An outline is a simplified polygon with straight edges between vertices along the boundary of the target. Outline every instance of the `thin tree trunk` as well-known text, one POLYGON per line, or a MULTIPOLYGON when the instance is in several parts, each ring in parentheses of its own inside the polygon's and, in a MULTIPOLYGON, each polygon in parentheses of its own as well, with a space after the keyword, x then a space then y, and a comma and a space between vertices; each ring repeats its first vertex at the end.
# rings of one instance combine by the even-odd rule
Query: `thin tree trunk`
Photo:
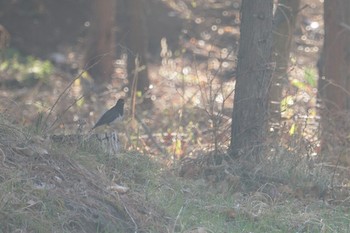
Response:
POLYGON ((274 0, 243 0, 241 12, 242 13, 240 38, 238 58, 236 86, 234 101, 234 106, 232 118, 231 145, 232 156, 251 155, 256 156, 261 154, 268 132, 268 93, 271 82, 272 73, 274 68, 271 63, 272 41, 273 2, 274 0))
POLYGON ((128 84, 131 91, 136 92, 138 97, 141 97, 145 100, 150 100, 149 96, 145 96, 149 88, 150 83, 148 75, 147 59, 146 55, 148 46, 148 38, 146 25, 145 4, 145 0, 118 0, 117 7, 119 6, 118 13, 118 19, 120 18, 123 22, 122 29, 120 35, 121 40, 117 42, 123 44, 126 48, 127 53, 128 57, 127 62, 128 84), (137 57, 140 66, 136 67, 135 61, 137 57), (139 68, 139 70, 135 69, 139 68))
POLYGON ((270 107, 269 111, 270 113, 270 121, 271 125, 275 130, 279 129, 280 122, 281 116, 281 104, 283 88, 284 88, 288 80, 288 76, 287 72, 289 64, 290 58, 290 50, 292 38, 295 27, 296 20, 298 11, 299 10, 300 0, 279 0, 277 9, 274 17, 273 30, 273 54, 272 58, 276 65, 276 69, 272 76, 272 82, 271 89, 269 93, 269 97, 270 107))

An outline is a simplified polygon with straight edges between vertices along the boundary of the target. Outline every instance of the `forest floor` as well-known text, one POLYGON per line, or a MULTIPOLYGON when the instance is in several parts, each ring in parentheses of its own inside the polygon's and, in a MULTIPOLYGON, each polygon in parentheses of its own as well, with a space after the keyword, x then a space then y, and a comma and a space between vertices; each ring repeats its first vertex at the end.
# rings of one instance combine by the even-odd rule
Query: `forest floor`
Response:
MULTIPOLYGON (((12 56, 11 64, 18 63, 18 68, 7 77, 20 77, 34 69, 43 77, 33 83, 30 75, 20 82, 23 86, 18 89, 2 89, 1 95, 0 142, 0 153, 2 157, 0 167, 0 232, 185 232, 189 233, 230 232, 350 232, 349 197, 349 169, 346 163, 337 165, 337 157, 319 155, 317 145, 316 98, 317 78, 316 63, 322 44, 323 31, 322 2, 318 0, 304 0, 292 46, 291 66, 285 92, 285 130, 278 136, 284 139, 282 143, 271 142, 271 153, 259 165, 242 161, 232 162, 225 154, 229 142, 234 84, 234 74, 230 71, 235 69, 239 31, 239 1, 235 1, 228 10, 227 1, 208 1, 204 0, 193 6, 193 1, 184 1, 187 5, 172 5, 174 11, 178 17, 185 17, 177 12, 191 15, 191 20, 186 23, 186 32, 182 35, 181 50, 171 52, 164 47, 161 54, 149 68, 152 85, 150 96, 154 103, 154 109, 138 112, 146 127, 128 117, 132 105, 127 101, 125 120, 117 126, 123 150, 116 157, 102 151, 98 146, 81 143, 54 143, 45 136, 57 134, 74 134, 88 129, 99 115, 93 112, 102 112, 114 104, 116 97, 126 96, 123 82, 116 78, 107 91, 99 95, 80 99, 82 93, 81 83, 90 83, 86 76, 71 83, 72 75, 64 69, 55 66, 49 80, 44 76, 52 69, 51 65, 42 61, 24 58, 25 63, 21 63, 12 56), (222 165, 213 165, 213 155, 223 160, 222 165)), ((67 58, 71 61, 80 57, 72 53, 67 58)))

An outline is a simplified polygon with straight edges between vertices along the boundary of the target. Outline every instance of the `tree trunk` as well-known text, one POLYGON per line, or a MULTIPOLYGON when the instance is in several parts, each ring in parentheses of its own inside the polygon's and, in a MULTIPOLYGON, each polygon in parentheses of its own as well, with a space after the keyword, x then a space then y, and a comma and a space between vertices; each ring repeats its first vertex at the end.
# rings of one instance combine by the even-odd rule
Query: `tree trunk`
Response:
POLYGON ((243 155, 251 155, 255 157, 263 152, 264 145, 268 132, 268 93, 271 82, 272 73, 274 68, 271 63, 272 41, 273 2, 274 0, 243 0, 241 11, 242 15, 238 59, 236 86, 234 100, 234 106, 232 118, 231 141, 231 150, 233 158, 243 155))
POLYGON ((281 116, 281 108, 282 92, 284 87, 288 81, 288 76, 287 72, 289 64, 290 56, 290 50, 293 33, 294 32, 297 15, 300 3, 300 0, 279 0, 277 9, 274 17, 273 30, 273 54, 272 58, 276 65, 276 69, 272 76, 272 82, 271 89, 269 93, 270 113, 270 122, 272 127, 276 130, 280 129, 279 128, 281 116))
POLYGON ((322 101, 321 120, 322 133, 321 140, 323 144, 323 148, 331 146, 332 148, 349 146, 348 137, 350 130, 349 112, 350 108, 350 21, 350 1, 346 0, 325 0, 324 5, 324 16, 325 34, 323 54, 324 72, 324 77, 319 82, 319 93, 322 101))
POLYGON ((95 83, 105 83, 109 81, 113 72, 113 63, 115 59, 115 8, 116 0, 106 0, 104 1, 93 1, 92 7, 93 7, 92 11, 94 15, 92 23, 92 28, 89 40, 88 50, 85 57, 85 62, 87 66, 96 64, 88 70, 90 74, 95 81, 95 83))

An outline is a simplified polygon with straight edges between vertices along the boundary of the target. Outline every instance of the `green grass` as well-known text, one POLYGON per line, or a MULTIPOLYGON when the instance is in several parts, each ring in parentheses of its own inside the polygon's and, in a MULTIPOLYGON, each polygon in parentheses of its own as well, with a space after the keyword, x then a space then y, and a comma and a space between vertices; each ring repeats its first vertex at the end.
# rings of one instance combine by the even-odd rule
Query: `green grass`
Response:
POLYGON ((309 204, 291 199, 278 203, 270 203, 259 200, 258 195, 254 194, 249 198, 238 199, 234 200, 233 196, 225 197, 219 194, 209 193, 197 188, 197 184, 189 189, 194 193, 190 194, 184 193, 184 187, 180 187, 175 184, 176 189, 170 191, 165 191, 157 194, 164 198, 157 199, 157 203, 162 205, 175 220, 177 217, 176 232, 185 232, 186 230, 203 227, 210 232, 312 232, 348 232, 350 224, 349 214, 345 214, 347 210, 342 208, 331 209, 327 206, 319 202, 309 204), (229 208, 233 208, 237 215, 234 219, 229 219, 224 210, 229 208))

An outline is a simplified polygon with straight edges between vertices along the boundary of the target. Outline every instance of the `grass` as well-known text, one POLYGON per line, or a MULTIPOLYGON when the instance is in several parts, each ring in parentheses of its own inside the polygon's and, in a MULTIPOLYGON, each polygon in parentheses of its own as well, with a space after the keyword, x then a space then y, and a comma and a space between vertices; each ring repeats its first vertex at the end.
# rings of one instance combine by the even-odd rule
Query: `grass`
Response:
POLYGON ((337 205, 332 203, 329 195, 319 197, 313 188, 315 183, 322 187, 328 187, 330 176, 326 169, 309 169, 307 161, 301 160, 294 154, 284 151, 259 164, 250 173, 256 176, 247 176, 239 163, 224 167, 218 173, 221 178, 214 181, 203 175, 191 178, 178 177, 178 167, 170 168, 145 155, 135 152, 122 152, 115 156, 108 155, 95 147, 48 142, 42 143, 33 135, 1 118, 0 123, 0 135, 0 144, 2 159, 0 173, 0 232, 120 232, 181 232, 185 233, 204 232, 326 232, 350 232, 350 223, 349 202, 346 198, 337 205), (126 195, 110 191, 108 187, 115 184, 130 188, 126 195), (233 181, 228 179, 225 172, 231 173, 240 179, 233 181), (31 153, 22 148, 31 148, 31 153), (48 153, 42 153, 44 147, 48 153), (280 183, 273 178, 279 178, 280 183))
POLYGON ((345 215, 346 209, 340 208, 334 209, 319 201, 313 200, 309 203, 291 198, 286 199, 282 201, 272 201, 271 197, 258 192, 242 195, 235 193, 231 195, 224 195, 216 192, 216 190, 208 189, 205 183, 197 182, 190 182, 176 179, 171 181, 167 180, 166 184, 152 193, 155 203, 162 206, 172 218, 177 220, 173 226, 174 232, 185 232, 192 229, 204 228, 208 232, 348 232, 350 224, 349 214, 345 215))

